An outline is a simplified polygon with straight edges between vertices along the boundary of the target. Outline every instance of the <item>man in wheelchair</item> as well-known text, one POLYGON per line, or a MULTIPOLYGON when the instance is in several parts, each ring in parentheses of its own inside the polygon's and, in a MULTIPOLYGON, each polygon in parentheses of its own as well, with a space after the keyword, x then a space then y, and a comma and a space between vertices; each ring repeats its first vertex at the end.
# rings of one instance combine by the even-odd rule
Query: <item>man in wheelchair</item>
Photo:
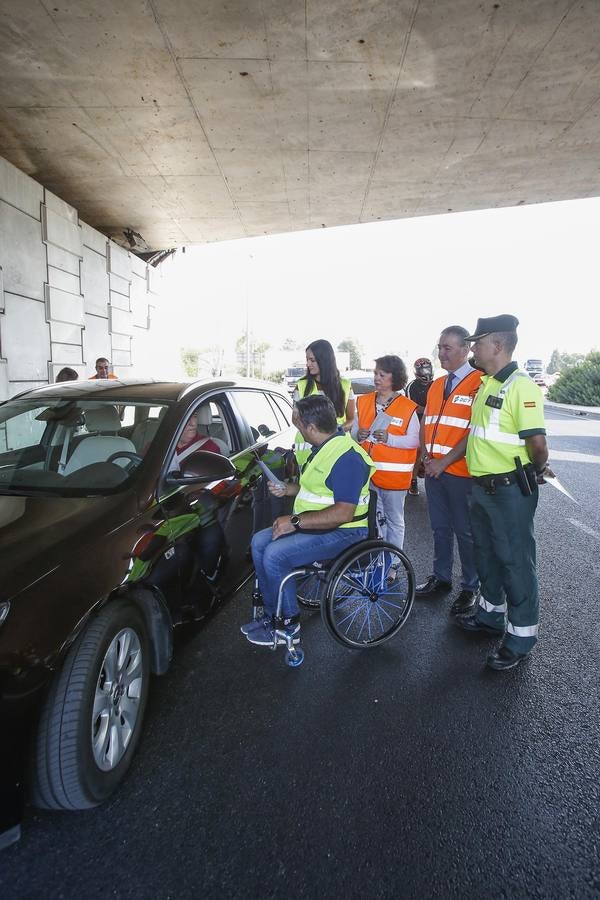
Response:
POLYGON ((252 554, 264 611, 262 616, 242 626, 241 631, 252 644, 273 646, 276 630, 281 633, 276 642, 284 644, 283 634, 295 641, 299 640, 300 625, 295 580, 290 578, 283 587, 281 615, 276 616, 279 587, 285 576, 299 566, 335 557, 356 542, 366 539, 368 530, 369 485, 375 467, 367 453, 346 434, 338 430, 335 408, 329 399, 320 394, 298 400, 294 408, 293 423, 313 449, 302 469, 299 484, 286 483, 282 488, 269 482, 269 490, 278 497, 295 496, 293 515, 277 517, 272 527, 256 533, 252 541, 252 554))

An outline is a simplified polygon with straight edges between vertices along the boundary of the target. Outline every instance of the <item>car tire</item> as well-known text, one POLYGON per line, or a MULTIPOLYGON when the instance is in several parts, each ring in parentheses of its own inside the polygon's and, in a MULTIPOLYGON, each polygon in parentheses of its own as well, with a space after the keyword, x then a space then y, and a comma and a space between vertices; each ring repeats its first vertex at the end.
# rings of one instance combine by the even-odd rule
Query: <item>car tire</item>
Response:
POLYGON ((41 714, 34 749, 31 800, 39 808, 55 810, 81 810, 97 806, 114 792, 128 769, 140 738, 147 698, 150 669, 149 641, 143 617, 132 604, 115 601, 92 620, 73 645, 52 684, 41 714))

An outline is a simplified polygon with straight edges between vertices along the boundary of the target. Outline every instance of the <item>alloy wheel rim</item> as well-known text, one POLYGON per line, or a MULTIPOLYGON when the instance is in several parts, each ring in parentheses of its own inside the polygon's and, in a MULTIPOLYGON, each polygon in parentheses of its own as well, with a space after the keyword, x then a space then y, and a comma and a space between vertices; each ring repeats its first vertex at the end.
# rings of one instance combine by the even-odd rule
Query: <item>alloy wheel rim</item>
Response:
POLYGON ((124 628, 114 636, 106 652, 100 669, 95 692, 91 726, 91 735, 94 760, 99 769, 106 772, 113 770, 123 758, 133 735, 139 714, 143 680, 143 655, 139 637, 132 628, 124 628))

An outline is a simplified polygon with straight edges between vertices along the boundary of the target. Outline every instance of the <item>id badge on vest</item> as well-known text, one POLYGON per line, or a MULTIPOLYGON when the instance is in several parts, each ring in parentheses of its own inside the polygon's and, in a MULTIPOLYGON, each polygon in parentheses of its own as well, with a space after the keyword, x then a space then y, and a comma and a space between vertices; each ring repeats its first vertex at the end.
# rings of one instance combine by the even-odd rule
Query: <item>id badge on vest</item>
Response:
POLYGON ((472 396, 466 395, 455 395, 452 400, 452 403, 455 404, 465 406, 472 406, 473 400, 472 396))

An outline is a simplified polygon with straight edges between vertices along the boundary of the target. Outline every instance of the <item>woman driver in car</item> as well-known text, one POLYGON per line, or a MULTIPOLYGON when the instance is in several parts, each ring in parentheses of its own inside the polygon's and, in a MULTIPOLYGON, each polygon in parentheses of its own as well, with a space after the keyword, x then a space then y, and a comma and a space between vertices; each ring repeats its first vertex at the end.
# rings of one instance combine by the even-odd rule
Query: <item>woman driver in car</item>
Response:
POLYGON ((198 424, 198 415, 196 411, 190 416, 183 429, 176 447, 175 457, 175 461, 177 468, 190 455, 198 450, 202 450, 220 454, 221 451, 218 445, 207 435, 199 431, 198 424))

